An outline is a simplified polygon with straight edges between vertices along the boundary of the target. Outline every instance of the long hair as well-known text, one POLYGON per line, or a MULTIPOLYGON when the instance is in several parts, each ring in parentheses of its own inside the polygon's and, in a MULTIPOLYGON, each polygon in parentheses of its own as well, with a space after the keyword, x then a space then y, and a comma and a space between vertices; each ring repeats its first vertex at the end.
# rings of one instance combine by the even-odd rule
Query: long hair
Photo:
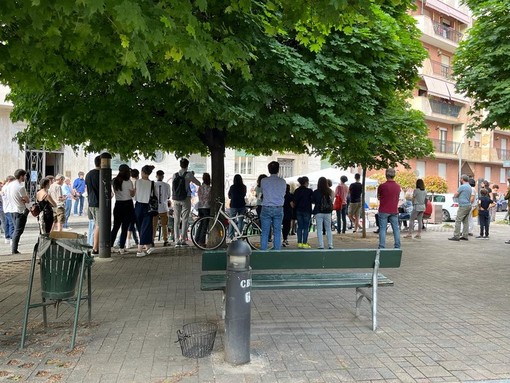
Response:
POLYGON ((211 185, 211 177, 209 173, 203 173, 202 177, 203 181, 203 184, 207 185, 211 185))
POLYGON ((118 191, 122 191, 122 185, 123 181, 128 181, 130 178, 130 171, 129 169, 124 171, 120 171, 117 175, 113 180, 113 186, 114 190, 118 191))
POLYGON ((318 179, 317 188, 321 193, 323 195, 331 195, 331 189, 329 188, 328 181, 325 177, 321 177, 318 179))
POLYGON ((262 179, 267 177, 267 175, 265 174, 260 174, 257 179, 257 186, 260 187, 261 185, 261 181, 262 179))
POLYGON ((416 188, 417 188, 423 191, 425 190, 425 187, 423 179, 417 179, 416 184, 416 188))

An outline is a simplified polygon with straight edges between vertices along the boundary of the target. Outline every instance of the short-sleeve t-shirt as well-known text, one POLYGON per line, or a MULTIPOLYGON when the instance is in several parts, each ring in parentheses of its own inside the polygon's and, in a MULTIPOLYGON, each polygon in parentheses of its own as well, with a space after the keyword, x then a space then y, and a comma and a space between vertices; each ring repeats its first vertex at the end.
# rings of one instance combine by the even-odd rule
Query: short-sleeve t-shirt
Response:
POLYGON ((357 203, 361 202, 362 190, 362 184, 359 182, 355 182, 351 184, 350 184, 349 188, 350 198, 350 202, 353 203, 357 203))
POLYGON ((99 189, 100 173, 99 169, 91 169, 87 174, 85 178, 86 188, 87 186, 88 199, 88 203, 89 207, 99 207, 99 189))

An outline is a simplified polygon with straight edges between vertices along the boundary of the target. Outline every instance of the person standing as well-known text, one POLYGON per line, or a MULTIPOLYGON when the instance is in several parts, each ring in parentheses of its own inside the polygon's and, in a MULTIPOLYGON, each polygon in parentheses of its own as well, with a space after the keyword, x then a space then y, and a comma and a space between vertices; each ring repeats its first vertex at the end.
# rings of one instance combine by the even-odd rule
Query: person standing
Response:
POLYGON ((66 177, 64 181, 64 183, 62 187, 62 192, 66 197, 64 208, 65 208, 65 217, 63 227, 64 230, 71 230, 71 229, 68 224, 68 221, 71 213, 73 198, 74 200, 74 193, 71 185, 71 181, 70 178, 66 177))
POLYGON ((349 189, 349 193, 350 199, 348 211, 349 218, 353 225, 353 233, 357 232, 358 228, 362 228, 360 227, 359 222, 362 206, 362 200, 361 202, 363 188, 360 180, 360 174, 356 172, 355 176, 355 182, 350 184, 349 189))
POLYGON ((282 229, 282 233, 283 239, 282 246, 285 247, 289 246, 288 238, 290 231, 291 227, 291 223, 293 215, 293 201, 294 197, 293 193, 291 193, 289 184, 286 185, 286 190, 284 198, 283 212, 282 229))
POLYGON ((468 234, 469 236, 473 236, 474 230, 474 225, 475 217, 478 217, 478 199, 476 187, 476 181, 472 178, 470 178, 468 182, 471 187, 472 191, 473 199, 470 215, 469 213, 469 227, 468 234))
POLYGON ((312 196, 313 192, 309 187, 309 181, 308 177, 304 176, 297 179, 300 186, 294 191, 294 199, 293 203, 296 210, 297 224, 297 242, 298 248, 304 248, 308 249, 311 247, 308 243, 308 238, 312 209, 312 196))
POLYGON ((347 227, 346 223, 347 203, 347 196, 349 192, 349 189, 346 183, 348 180, 347 176, 343 175, 340 178, 340 184, 336 188, 335 193, 335 197, 338 196, 342 199, 342 206, 340 210, 336 210, 337 222, 337 231, 340 235, 340 233, 345 233, 347 227))
POLYGON ((180 170, 174 174, 172 181, 172 195, 174 214, 174 231, 175 247, 188 246, 187 241, 189 218, 191 210, 191 190, 189 186, 191 182, 198 186, 202 184, 196 179, 193 171, 188 171, 189 161, 185 158, 180 159, 180 170))
POLYGON ((378 248, 382 249, 386 247, 386 228, 389 221, 392 228, 394 240, 394 248, 400 248, 400 234, 398 218, 398 207, 401 188, 399 184, 394 181, 396 173, 395 169, 389 168, 385 171, 386 181, 380 185, 377 190, 377 197, 379 201, 378 217, 379 223, 379 243, 378 248))
POLYGON ((423 217, 426 205, 427 192, 426 192, 424 183, 423 179, 417 179, 416 183, 416 187, 413 192, 412 198, 412 202, 413 206, 409 224, 409 233, 404 238, 412 238, 414 226, 414 221, 417 220, 418 224, 418 233, 415 237, 415 239, 420 239, 423 225, 423 217))
POLYGON ((268 164, 268 169, 270 176, 262 179, 261 184, 262 193, 263 197, 261 215, 261 227, 262 231, 261 238, 261 250, 266 250, 268 246, 270 230, 272 227, 274 238, 274 250, 281 250, 281 241, 284 197, 286 188, 286 181, 278 176, 279 170, 279 162, 273 161, 268 164))
POLYGON ((490 216, 490 220, 491 222, 495 222, 496 218, 497 208, 497 202, 499 199, 499 185, 495 184, 492 187, 492 193, 487 196, 496 204, 491 206, 489 210, 490 216))
POLYGON ((62 190, 62 186, 64 183, 65 177, 58 173, 55 177, 54 182, 50 186, 48 193, 56 204, 53 208, 54 214, 54 231, 62 231, 62 228, 65 221, 65 204, 66 196, 63 195, 62 190))
POLYGON ((85 179, 86 188, 87 189, 89 228, 91 221, 93 229, 91 233, 89 229, 89 241, 92 236, 92 254, 95 255, 99 254, 99 196, 100 174, 101 159, 99 155, 94 158, 95 168, 91 170, 86 174, 85 179))
POLYGON ((168 246, 168 202, 170 199, 170 185, 164 181, 164 171, 159 169, 156 173, 155 191, 158 199, 158 214, 153 217, 153 233, 154 237, 156 236, 157 228, 159 222, 161 226, 163 238, 163 246, 168 246))
POLYGON ((472 190, 469 184, 469 177, 465 174, 461 176, 460 181, 461 184, 457 191, 453 197, 458 199, 459 206, 455 223, 454 236, 447 239, 454 241, 468 240, 469 230, 469 214, 471 214, 471 207, 474 197, 472 194, 472 190), (461 224, 462 226, 462 234, 461 231, 461 224))
POLYGON ((6 179, 2 187, 1 194, 2 201, 4 214, 4 219, 2 225, 4 231, 5 241, 6 244, 12 244, 12 239, 14 231, 14 227, 11 214, 7 212, 6 208, 7 206, 7 198, 5 194, 8 185, 15 180, 15 176, 9 175, 6 179))
POLYGON ((319 177, 317 188, 312 195, 312 201, 314 204, 313 214, 315 215, 316 223, 316 229, 318 241, 318 249, 324 249, 323 229, 325 229, 329 249, 333 249, 333 241, 331 225, 331 215, 333 208, 333 193, 328 184, 328 180, 324 177, 319 177))
POLYGON ((84 172, 80 171, 78 174, 78 178, 75 179, 72 186, 75 200, 74 205, 74 216, 82 216, 84 207, 84 197, 83 195, 85 191, 86 187, 84 176, 84 172))
POLYGON ((256 210, 258 218, 260 218, 262 207, 262 202, 263 198, 262 191, 260 184, 262 179, 267 177, 267 175, 265 174, 260 174, 257 179, 256 188, 255 186, 256 206, 256 210))
POLYGON ((19 254, 18 248, 20 239, 26 226, 28 211, 26 204, 30 201, 25 188, 25 183, 27 172, 22 169, 17 169, 14 174, 14 180, 5 187, 5 194, 7 203, 5 208, 5 212, 10 215, 13 224, 14 230, 12 238, 11 253, 13 254, 19 254))
POLYGON ((489 198, 487 190, 481 189, 479 198, 477 202, 478 203, 479 213, 480 231, 480 235, 475 238, 479 239, 489 239, 490 214, 490 208, 496 203, 489 198))
MULTIPOLYGON (((205 217, 210 216, 211 208, 211 177, 209 173, 203 173, 202 178, 202 184, 198 190, 198 196, 199 200, 197 206, 199 219, 205 217)), ((199 226, 196 233, 195 241, 204 247, 206 244, 207 223, 201 222, 199 226)))
POLYGON ((121 164, 117 175, 113 180, 112 185, 115 198, 115 205, 113 211, 114 222, 110 238, 110 245, 113 247, 119 228, 121 229, 121 233, 119 241, 119 253, 125 253, 126 251, 125 246, 127 238, 128 228, 131 223, 134 212, 133 198, 135 194, 135 190, 130 179, 130 167, 126 164, 121 164))
MULTIPOLYGON (((240 174, 236 174, 233 179, 233 183, 230 187, 228 193, 228 197, 230 200, 229 216, 233 218, 239 230, 242 234, 243 230, 244 215, 246 212, 246 204, 245 200, 247 189, 240 174), (242 215, 238 218, 234 218, 234 217, 238 215, 242 215)), ((233 225, 229 225, 229 238, 233 239, 235 232, 233 225)))
POLYGON ((149 212, 149 199, 151 195, 155 195, 154 185, 153 181, 149 181, 149 177, 155 167, 151 165, 144 165, 141 170, 141 178, 137 180, 135 190, 135 198, 136 202, 135 207, 135 215, 140 234, 137 254, 135 255, 138 257, 143 257, 151 253, 154 249, 152 246, 153 242, 152 217, 149 212), (142 248, 145 246, 146 251, 142 248))
POLYGON ((40 213, 38 217, 39 225, 40 229, 40 233, 46 234, 50 234, 54 222, 54 218, 53 207, 56 207, 56 203, 48 193, 50 185, 50 180, 46 177, 41 179, 40 184, 40 188, 36 195, 36 200, 39 204, 40 209, 40 213))

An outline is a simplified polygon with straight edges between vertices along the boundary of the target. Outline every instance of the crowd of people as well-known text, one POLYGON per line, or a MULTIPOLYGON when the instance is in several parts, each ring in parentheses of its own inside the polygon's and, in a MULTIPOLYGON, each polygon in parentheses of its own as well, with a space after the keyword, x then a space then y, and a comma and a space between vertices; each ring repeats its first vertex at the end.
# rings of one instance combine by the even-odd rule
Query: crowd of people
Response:
MULTIPOLYGON (((176 247, 188 246, 188 232, 194 189, 198 198, 196 206, 199 218, 209 216, 211 212, 211 176, 204 172, 200 182, 188 168, 190 162, 184 158, 180 160, 180 169, 164 182, 165 172, 158 169, 155 182, 149 179, 155 167, 147 164, 138 171, 123 163, 112 181, 112 196, 115 200, 110 245, 123 254, 129 247, 136 246, 138 258, 153 252, 157 228, 161 227, 163 246, 168 246, 173 239, 176 247)), ((305 176, 298 178, 298 187, 293 191, 283 178, 279 177, 279 162, 273 161, 268 164, 268 175, 262 174, 258 177, 254 192, 261 229, 260 249, 267 249, 271 240, 273 249, 289 246, 289 235, 297 235, 297 248, 306 249, 311 247, 308 238, 313 218, 316 226, 318 249, 333 248, 333 229, 340 235, 351 229, 355 234, 361 227, 360 218, 363 207, 360 174, 354 174, 354 181, 348 185, 346 176, 342 175, 334 191, 330 180, 320 176, 315 190, 310 189, 310 180, 305 176), (336 213, 336 226, 332 225, 332 213, 336 213)), ((100 156, 94 159, 95 168, 86 173, 80 171, 74 182, 60 174, 42 178, 34 202, 30 201, 25 186, 27 171, 18 168, 1 186, 0 220, 6 243, 11 244, 12 254, 19 254, 18 247, 32 204, 36 204, 40 233, 48 234, 52 231, 70 230, 68 222, 74 203, 74 215, 80 216, 86 213, 89 220, 88 240, 94 255, 99 252, 99 208, 100 156), (84 209, 86 197, 88 210, 84 209)), ((400 232, 402 222, 407 233, 404 238, 421 239, 424 218, 431 214, 431 205, 422 179, 417 179, 415 188, 404 192, 395 180, 396 170, 391 168, 386 170, 386 181, 377 188, 378 209, 376 219, 379 248, 385 248, 387 228, 392 228, 395 249, 401 246, 400 232)), ((484 180, 477 190, 474 178, 462 175, 459 188, 454 195, 459 205, 452 241, 467 240, 473 235, 475 218, 478 217, 480 232, 476 239, 488 239, 490 222, 495 220, 496 202, 499 198, 498 184, 492 187, 484 180)), ((227 194, 230 202, 228 211, 242 233, 248 190, 240 174, 236 174, 227 194)), ((207 227, 199 227, 195 234, 197 243, 205 246, 207 227)), ((233 240, 235 233, 232 226, 227 234, 233 240)), ((504 199, 510 199, 510 177, 509 188, 504 199)))

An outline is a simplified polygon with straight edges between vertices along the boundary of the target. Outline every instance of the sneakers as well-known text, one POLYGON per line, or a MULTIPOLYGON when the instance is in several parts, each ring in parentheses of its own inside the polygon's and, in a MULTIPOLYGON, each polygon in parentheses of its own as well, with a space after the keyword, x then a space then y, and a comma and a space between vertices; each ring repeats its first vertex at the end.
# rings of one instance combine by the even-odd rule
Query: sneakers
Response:
POLYGON ((119 254, 123 254, 127 253, 127 250, 124 248, 119 248, 118 251, 119 254))
POLYGON ((143 252, 138 252, 136 253, 136 257, 144 257, 148 254, 147 253, 142 251, 143 252))
POLYGON ((460 238, 458 237, 454 237, 456 236, 448 238, 448 240, 455 241, 460 241, 460 238))
POLYGON ((318 247, 318 249, 324 249, 324 247, 318 247))
POLYGON ((165 247, 169 245, 169 242, 168 241, 164 241, 163 244, 164 248, 165 247))
POLYGON ((461 240, 468 241, 468 238, 464 237, 460 237, 459 239, 461 240))
POLYGON ((286 240, 285 239, 282 243, 283 248, 284 247, 288 247, 289 246, 289 242, 286 240))
POLYGON ((475 238, 477 239, 484 239, 484 236, 480 235, 475 238))
POLYGON ((309 249, 312 247, 307 243, 303 243, 302 246, 303 249, 309 249))
POLYGON ((10 244, 10 242, 11 240, 6 238, 4 241, 5 244, 10 244))
POLYGON ((155 247, 151 247, 146 250, 146 254, 150 254, 154 252, 155 251, 155 247))
POLYGON ((333 249, 333 246, 328 246, 328 249, 333 249))
POLYGON ((302 243, 298 243, 297 246, 299 248, 303 248, 303 244, 302 243))

